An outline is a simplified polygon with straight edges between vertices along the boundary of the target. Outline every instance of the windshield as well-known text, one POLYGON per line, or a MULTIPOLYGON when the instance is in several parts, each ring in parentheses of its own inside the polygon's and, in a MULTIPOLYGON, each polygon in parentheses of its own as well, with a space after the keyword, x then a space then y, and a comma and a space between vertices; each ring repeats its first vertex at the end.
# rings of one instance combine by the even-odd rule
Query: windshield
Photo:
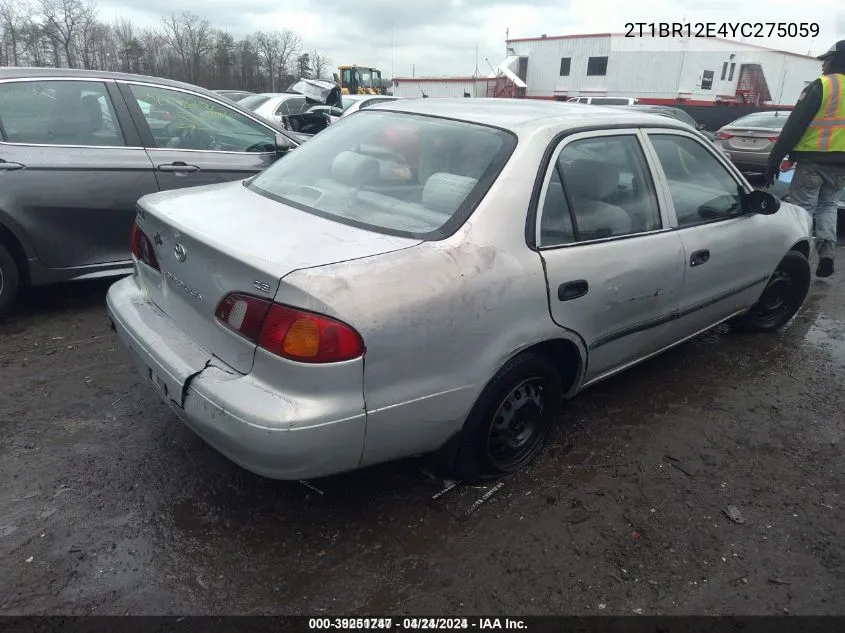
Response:
POLYGON ((248 186, 259 193, 324 217, 384 233, 423 239, 441 239, 459 227, 495 179, 515 146, 515 138, 507 132, 475 124, 398 113, 364 110, 361 115, 348 118, 328 128, 249 181, 248 186))
POLYGON ((729 127, 759 127, 775 129, 782 129, 788 117, 788 113, 755 113, 739 119, 730 124, 729 127))
POLYGON ((252 95, 244 98, 238 101, 239 105, 248 109, 254 111, 260 106, 269 100, 271 96, 263 95, 252 95))

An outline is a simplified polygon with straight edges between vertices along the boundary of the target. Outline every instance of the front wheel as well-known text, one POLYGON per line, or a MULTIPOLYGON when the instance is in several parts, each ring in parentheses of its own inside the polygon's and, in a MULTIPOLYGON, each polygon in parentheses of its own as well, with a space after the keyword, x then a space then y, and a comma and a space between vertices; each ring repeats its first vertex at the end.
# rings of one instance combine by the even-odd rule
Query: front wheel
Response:
POLYGON ((517 471, 528 465, 541 451, 560 411, 562 400, 562 387, 560 375, 554 365, 540 355, 527 352, 512 359, 497 373, 482 393, 465 423, 452 469, 460 479, 471 483, 494 479, 517 471))
POLYGON ((14 259, 5 246, 0 243, 0 317, 3 317, 11 308, 14 302, 18 292, 20 280, 20 274, 14 259))
POLYGON ((789 251, 781 261, 756 304, 747 312, 731 321, 730 325, 739 331, 764 333, 776 331, 792 319, 804 303, 812 282, 812 274, 810 265, 806 256, 796 251, 789 251))

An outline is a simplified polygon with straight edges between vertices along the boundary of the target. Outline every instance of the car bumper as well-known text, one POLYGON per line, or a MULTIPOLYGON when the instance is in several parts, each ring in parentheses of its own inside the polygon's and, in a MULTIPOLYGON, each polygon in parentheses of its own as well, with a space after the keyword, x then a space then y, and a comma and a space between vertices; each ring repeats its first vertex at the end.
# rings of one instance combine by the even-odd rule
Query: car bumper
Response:
POLYGON ((325 403, 298 395, 282 393, 250 374, 239 374, 198 346, 146 297, 132 276, 114 283, 107 293, 107 312, 122 346, 161 398, 184 423, 219 452, 244 468, 259 475, 276 479, 308 479, 355 469, 360 465, 367 417, 362 403, 349 402, 344 410, 327 408, 325 403))

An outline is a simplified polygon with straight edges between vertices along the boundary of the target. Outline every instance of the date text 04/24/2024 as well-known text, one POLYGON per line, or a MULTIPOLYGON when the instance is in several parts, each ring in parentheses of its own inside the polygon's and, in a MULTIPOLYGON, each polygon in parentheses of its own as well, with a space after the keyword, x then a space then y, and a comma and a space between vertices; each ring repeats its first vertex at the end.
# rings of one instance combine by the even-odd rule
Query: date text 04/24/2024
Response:
POLYGON ((808 37, 817 37, 820 31, 818 23, 768 22, 728 23, 702 22, 695 23, 667 22, 648 23, 644 22, 625 23, 625 37, 643 37, 666 38, 671 37, 704 38, 733 38, 808 37))

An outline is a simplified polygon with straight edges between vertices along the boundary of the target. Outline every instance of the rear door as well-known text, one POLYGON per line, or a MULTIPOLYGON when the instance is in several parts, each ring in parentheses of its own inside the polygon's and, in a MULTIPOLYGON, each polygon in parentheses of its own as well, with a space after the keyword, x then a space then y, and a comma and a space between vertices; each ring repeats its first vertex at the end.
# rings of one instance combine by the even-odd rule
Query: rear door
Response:
POLYGON ((536 236, 547 275, 551 316, 557 324, 579 334, 589 351, 586 381, 590 382, 660 350, 671 342, 670 334, 682 286, 684 257, 683 248, 677 233, 668 228, 665 193, 657 188, 637 131, 632 129, 582 133, 565 138, 556 148, 543 187, 536 236))
POLYGON ((153 164, 160 189, 165 190, 244 179, 262 170, 274 162, 277 156, 275 149, 275 131, 270 127, 237 111, 224 103, 184 89, 130 82, 118 82, 119 86, 138 124, 141 135, 153 164))
POLYGON ((80 270, 80 275, 97 273, 97 266, 129 262, 129 238, 137 199, 158 189, 149 158, 141 143, 125 104, 112 81, 64 78, 60 80, 49 79, 0 81, 0 116, 3 122, 3 136, 0 148, 0 202, 0 213, 9 214, 25 233, 41 262, 48 268, 96 267, 91 270, 80 270))
POLYGON ((747 213, 742 209, 740 192, 747 188, 717 156, 713 147, 691 134, 678 130, 649 130, 647 136, 670 192, 673 215, 685 252, 685 274, 677 327, 679 337, 688 336, 705 329, 752 305, 758 297, 782 256, 779 245, 771 239, 766 216, 747 213))

